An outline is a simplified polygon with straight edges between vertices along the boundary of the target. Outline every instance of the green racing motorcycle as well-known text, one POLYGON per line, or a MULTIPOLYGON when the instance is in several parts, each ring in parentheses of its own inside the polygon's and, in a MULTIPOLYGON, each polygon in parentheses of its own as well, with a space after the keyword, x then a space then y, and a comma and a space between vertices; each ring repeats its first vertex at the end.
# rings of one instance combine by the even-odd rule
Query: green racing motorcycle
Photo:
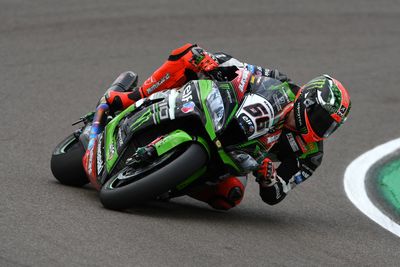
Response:
MULTIPOLYGON (((257 137, 268 134, 277 121, 281 120, 284 113, 276 100, 277 96, 289 103, 294 98, 287 83, 266 77, 256 76, 245 70, 240 72, 237 78, 230 82, 219 82, 211 80, 200 80, 190 81, 181 88, 156 93, 147 98, 142 99, 108 120, 104 130, 98 137, 93 152, 96 156, 95 162, 89 163, 95 178, 90 181, 99 191, 100 200, 104 207, 118 210, 125 209, 144 202, 157 199, 167 199, 184 195, 190 192, 192 188, 219 177, 230 175, 245 175, 260 166, 255 157, 242 151, 248 146, 255 146, 265 154, 277 141, 277 136, 269 136, 266 142, 261 142, 257 137)), ((89 182, 82 164, 82 157, 88 145, 89 135, 93 112, 80 119, 85 125, 56 146, 51 159, 51 169, 53 174, 63 185, 83 186, 89 182)))

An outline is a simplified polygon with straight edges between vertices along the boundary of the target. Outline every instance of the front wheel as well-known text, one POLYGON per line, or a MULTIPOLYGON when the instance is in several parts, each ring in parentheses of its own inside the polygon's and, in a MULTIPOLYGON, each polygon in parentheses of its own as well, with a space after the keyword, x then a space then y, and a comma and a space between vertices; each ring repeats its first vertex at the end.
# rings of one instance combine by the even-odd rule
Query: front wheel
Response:
POLYGON ((57 146, 53 152, 51 159, 51 170, 55 178, 61 183, 67 185, 80 187, 90 182, 89 181, 84 170, 82 163, 82 158, 85 152, 84 148, 80 143, 78 138, 71 134, 61 142, 57 146))
POLYGON ((128 169, 131 167, 126 167, 109 179, 103 186, 100 192, 100 200, 104 207, 116 210, 120 210, 128 208, 135 204, 142 203, 154 199, 158 196, 174 188, 183 182, 206 164, 208 158, 207 154, 200 144, 194 143, 182 150, 179 148, 168 153, 157 160, 150 166, 140 169, 128 169))

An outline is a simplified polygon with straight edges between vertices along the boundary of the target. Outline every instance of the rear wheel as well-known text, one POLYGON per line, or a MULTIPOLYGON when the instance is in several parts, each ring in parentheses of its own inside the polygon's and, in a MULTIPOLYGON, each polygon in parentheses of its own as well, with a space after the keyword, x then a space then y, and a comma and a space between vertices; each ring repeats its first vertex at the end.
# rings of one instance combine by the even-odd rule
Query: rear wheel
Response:
POLYGON ((67 185, 80 187, 90 182, 89 181, 84 170, 82 163, 82 158, 85 152, 84 148, 80 143, 78 138, 77 138, 72 134, 60 142, 57 146, 53 152, 51 159, 51 170, 55 178, 61 183, 67 185))
POLYGON ((130 167, 126 167, 114 175, 105 183, 100 192, 100 199, 105 208, 119 210, 128 208, 135 204, 142 203, 154 199, 158 196, 174 188, 178 185, 183 182, 206 164, 208 158, 206 153, 202 146, 196 143, 193 143, 188 146, 172 150, 156 160, 149 165, 144 167, 134 169, 130 167))

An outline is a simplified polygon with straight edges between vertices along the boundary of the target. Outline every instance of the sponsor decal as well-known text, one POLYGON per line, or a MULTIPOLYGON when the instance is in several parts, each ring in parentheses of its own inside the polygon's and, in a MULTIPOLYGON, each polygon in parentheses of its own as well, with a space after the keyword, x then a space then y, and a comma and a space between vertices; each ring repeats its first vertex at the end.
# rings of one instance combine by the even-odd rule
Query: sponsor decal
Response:
POLYGON ((152 115, 152 113, 150 109, 147 109, 138 119, 134 121, 130 127, 130 129, 132 129, 134 131, 139 127, 149 120, 152 115))
POLYGON ((255 73, 255 66, 253 65, 247 65, 246 67, 251 73, 255 73))
MULTIPOLYGON (((308 173, 309 177, 313 172, 313 170, 311 168, 304 164, 302 164, 301 167, 305 169, 308 173)), ((306 175, 305 177, 307 178, 306 175)))
POLYGON ((279 133, 271 136, 268 136, 267 141, 269 144, 276 142, 279 138, 280 136, 280 131, 279 133))
MULTIPOLYGON (((167 80, 170 78, 170 74, 169 73, 165 73, 167 74, 163 77, 149 88, 147 89, 147 93, 150 94, 154 91, 162 84, 167 80)), ((153 80, 153 77, 150 78, 153 80)))
POLYGON ((295 113, 297 122, 298 122, 298 126, 299 124, 302 128, 303 126, 303 125, 300 113, 301 113, 301 111, 300 104, 296 104, 298 105, 295 105, 296 110, 297 109, 295 113))
POLYGON ((181 109, 182 112, 184 113, 188 113, 193 111, 195 106, 195 103, 192 101, 191 101, 187 103, 184 103, 181 109))
POLYGON ((102 146, 102 140, 103 136, 101 135, 98 141, 97 148, 97 175, 101 175, 100 174, 103 169, 104 163, 102 159, 102 149, 101 144, 102 146))
POLYGON ((275 95, 274 93, 273 97, 275 104, 276 107, 278 111, 281 111, 282 110, 282 106, 285 102, 284 103, 285 99, 282 95, 279 99, 276 93, 275 95))
POLYGON ((261 75, 259 76, 263 75, 263 71, 261 67, 259 66, 257 66, 255 74, 257 75, 261 75))
POLYGON ((304 154, 307 150, 307 146, 306 145, 300 136, 296 136, 295 138, 297 142, 297 143, 300 147, 301 150, 304 154))
POLYGON ((115 149, 113 144, 112 142, 109 146, 108 155, 108 160, 111 160, 113 158, 115 151, 115 149))
POLYGON ((192 92, 192 83, 189 83, 189 84, 185 86, 183 90, 182 101, 187 102, 193 99, 192 92))
POLYGON ((291 92, 290 89, 288 89, 283 86, 281 89, 282 93, 282 97, 284 98, 284 102, 282 103, 286 103, 291 102, 288 95, 288 91, 291 92))
POLYGON ((279 131, 269 135, 265 135, 258 138, 258 140, 264 147, 267 150, 271 149, 279 139, 281 134, 281 131, 279 131))
POLYGON ((301 175, 306 179, 310 177, 310 174, 307 173, 303 171, 302 170, 301 175))
POLYGON ((296 184, 300 184, 304 180, 302 175, 301 173, 297 173, 294 177, 294 180, 296 184))
POLYGON ((92 175, 92 168, 93 152, 93 146, 90 150, 89 155, 87 166, 88 168, 87 167, 89 175, 92 175))
POLYGON ((316 145, 317 144, 313 142, 311 143, 307 143, 307 146, 306 147, 307 151, 313 151, 317 149, 316 145))
POLYGON ((293 151, 294 152, 300 151, 299 150, 299 146, 298 146, 292 133, 287 133, 286 136, 291 147, 293 151))
POLYGON ((230 104, 232 104, 234 102, 231 94, 231 90, 225 90, 226 94, 226 96, 230 104))
POLYGON ((249 136, 250 140, 265 134, 269 131, 272 126, 273 128, 274 121, 273 119, 275 115, 274 109, 271 103, 265 100, 262 96, 255 94, 249 94, 242 103, 241 107, 236 114, 237 118, 240 119, 242 114, 246 116, 252 123, 255 129, 253 133, 249 136))
POLYGON ((245 88, 244 88, 246 84, 246 82, 250 74, 250 72, 248 71, 243 71, 242 74, 241 81, 240 79, 239 87, 238 87, 241 92, 245 92, 244 91, 245 88))
POLYGON ((160 120, 168 119, 169 117, 169 110, 168 103, 166 102, 161 102, 159 105, 159 116, 160 120))
POLYGON ((121 126, 118 130, 118 142, 120 148, 123 144, 123 138, 122 137, 121 126))
POLYGON ((306 107, 307 108, 315 104, 315 102, 313 100, 309 99, 305 99, 304 102, 303 102, 306 107))
POLYGON ((346 107, 342 105, 337 112, 338 115, 343 118, 346 112, 347 108, 346 107))
POLYGON ((258 78, 257 76, 256 85, 260 85, 262 78, 260 75, 258 78))
POLYGON ((242 113, 239 117, 239 123, 245 131, 247 135, 252 135, 254 133, 255 129, 254 125, 250 118, 247 116, 243 114, 242 113))
POLYGON ((281 197, 281 193, 279 187, 277 183, 275 183, 274 186, 276 193, 276 199, 279 199, 281 197))

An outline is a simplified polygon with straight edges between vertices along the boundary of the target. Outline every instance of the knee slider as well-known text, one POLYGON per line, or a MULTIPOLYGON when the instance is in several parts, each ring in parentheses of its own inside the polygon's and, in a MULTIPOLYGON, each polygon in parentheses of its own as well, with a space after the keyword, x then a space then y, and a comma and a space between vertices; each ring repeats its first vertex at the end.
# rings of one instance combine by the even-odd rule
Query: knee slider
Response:
POLYGON ((243 193, 242 189, 236 186, 230 189, 227 196, 219 195, 216 196, 207 202, 212 207, 219 210, 227 210, 232 208, 238 205, 241 201, 243 197, 243 193))

